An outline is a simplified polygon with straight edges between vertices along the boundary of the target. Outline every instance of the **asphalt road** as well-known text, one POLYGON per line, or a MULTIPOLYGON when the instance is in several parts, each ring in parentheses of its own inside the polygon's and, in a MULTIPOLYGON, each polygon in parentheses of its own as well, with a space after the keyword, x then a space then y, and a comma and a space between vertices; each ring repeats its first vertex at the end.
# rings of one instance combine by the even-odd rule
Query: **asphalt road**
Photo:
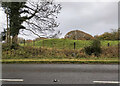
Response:
POLYGON ((20 82, 8 81, 4 81, 1 83, 6 84, 94 84, 94 81, 118 81, 118 65, 113 64, 109 65, 97 64, 3 64, 2 67, 2 79, 21 79, 25 80, 20 82))

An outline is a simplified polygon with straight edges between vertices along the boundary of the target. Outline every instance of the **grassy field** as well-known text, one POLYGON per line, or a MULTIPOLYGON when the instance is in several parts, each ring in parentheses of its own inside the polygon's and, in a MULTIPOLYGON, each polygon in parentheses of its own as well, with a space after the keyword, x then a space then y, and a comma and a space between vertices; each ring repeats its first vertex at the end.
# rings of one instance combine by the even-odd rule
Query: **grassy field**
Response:
MULTIPOLYGON (((76 45, 76 49, 85 48, 83 47, 88 46, 93 42, 90 40, 77 40, 63 39, 43 39, 45 40, 36 41, 33 43, 26 43, 26 45, 31 46, 42 47, 51 48, 64 49, 64 48, 67 49, 74 49, 74 41, 76 45)), ((104 47, 108 45, 109 42, 110 46, 114 46, 118 45, 118 41, 110 41, 104 40, 106 41, 101 41, 101 46, 104 47)), ((22 46, 25 44, 21 44, 22 46)))

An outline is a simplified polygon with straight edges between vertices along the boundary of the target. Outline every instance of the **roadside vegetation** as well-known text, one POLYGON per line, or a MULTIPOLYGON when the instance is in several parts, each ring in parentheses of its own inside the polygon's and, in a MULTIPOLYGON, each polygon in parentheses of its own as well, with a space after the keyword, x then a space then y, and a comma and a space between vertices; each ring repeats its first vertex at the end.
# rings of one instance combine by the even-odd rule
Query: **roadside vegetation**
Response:
POLYGON ((96 53, 87 54, 85 50, 85 46, 88 47, 95 43, 91 40, 78 40, 60 39, 45 39, 44 42, 44 46, 42 45, 43 41, 44 40, 36 41, 35 44, 32 42, 27 43, 24 45, 25 44, 21 44, 15 49, 10 49, 12 48, 8 46, 10 45, 4 44, 3 45, 3 53, 2 59, 4 63, 6 62, 10 63, 9 61, 15 62, 15 63, 19 61, 22 63, 27 62, 28 64, 28 61, 36 63, 42 63, 42 62, 46 63, 55 62, 53 61, 54 59, 56 63, 59 63, 63 61, 63 63, 66 62, 68 63, 70 60, 70 63, 75 63, 75 62, 79 63, 83 62, 82 63, 88 62, 86 63, 92 63, 97 62, 98 64, 100 60, 100 63, 116 63, 118 59, 118 42, 116 41, 100 41, 101 45, 101 51, 99 55, 94 54, 96 53), (76 42, 76 47, 74 50, 74 42, 76 42), (45 60, 46 58, 46 61, 42 61, 45 60), (109 42, 109 47, 108 45, 109 42), (79 62, 80 61, 82 62, 79 62), (105 62, 106 61, 108 62, 105 62))

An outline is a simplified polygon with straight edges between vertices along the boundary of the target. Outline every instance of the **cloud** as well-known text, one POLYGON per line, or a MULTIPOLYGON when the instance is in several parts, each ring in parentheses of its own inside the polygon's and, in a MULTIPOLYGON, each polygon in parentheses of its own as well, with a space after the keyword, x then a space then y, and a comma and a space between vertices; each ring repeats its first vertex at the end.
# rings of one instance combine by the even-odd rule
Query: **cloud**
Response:
POLYGON ((6 15, 3 10, 1 6, 0 9, 0 32, 2 32, 4 28, 8 27, 6 25, 6 20, 7 22, 6 17, 6 15))
POLYGON ((118 18, 118 10, 117 3, 115 2, 99 2, 101 3, 93 2, 71 2, 73 3, 69 2, 63 2, 61 3, 63 8, 62 7, 61 15, 60 13, 58 21, 61 23, 59 28, 60 28, 63 33, 63 35, 61 36, 63 36, 68 32, 71 30, 76 29, 77 29, 87 32, 92 35, 102 34, 103 33, 107 31, 110 31, 111 28, 116 29, 118 25, 117 26, 118 18))

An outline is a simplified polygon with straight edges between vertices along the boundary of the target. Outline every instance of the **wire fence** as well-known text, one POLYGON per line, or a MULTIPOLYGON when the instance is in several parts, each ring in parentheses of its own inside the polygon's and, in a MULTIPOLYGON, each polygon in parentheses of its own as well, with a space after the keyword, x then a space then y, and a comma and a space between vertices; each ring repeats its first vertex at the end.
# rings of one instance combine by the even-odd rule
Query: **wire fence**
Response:
POLYGON ((77 42, 66 42, 64 41, 60 43, 58 43, 54 41, 47 43, 47 41, 46 40, 42 40, 42 42, 37 43, 37 41, 25 41, 19 44, 22 46, 31 46, 36 47, 49 48, 63 49, 79 49, 84 47, 88 45, 89 44, 83 44, 81 45, 77 42))

